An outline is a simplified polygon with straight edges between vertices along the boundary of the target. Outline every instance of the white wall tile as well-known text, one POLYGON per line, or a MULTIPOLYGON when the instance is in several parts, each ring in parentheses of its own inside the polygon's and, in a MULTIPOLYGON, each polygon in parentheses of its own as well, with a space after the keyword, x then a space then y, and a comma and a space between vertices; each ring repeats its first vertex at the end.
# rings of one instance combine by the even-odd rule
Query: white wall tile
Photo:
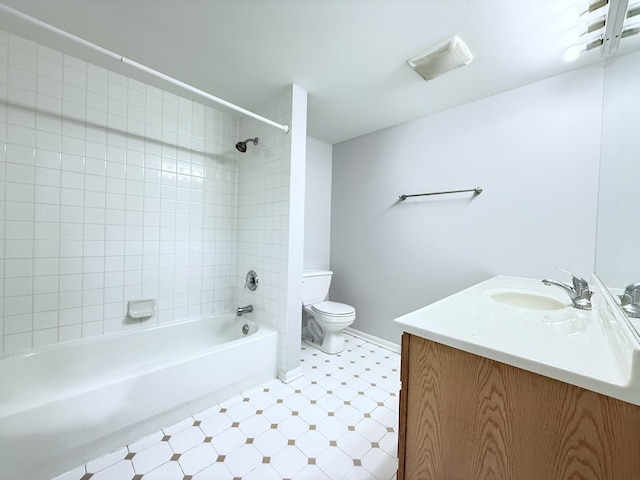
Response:
MULTIPOLYGON (((11 34, 9 46, 0 51, 0 64, 7 66, 0 73, 0 97, 22 107, 0 109, 0 142, 7 142, 5 161, 0 178, 0 251, 4 258, 4 277, 13 283, 5 289, 1 312, 14 317, 4 329, 0 349, 4 353, 131 328, 141 328, 139 323, 124 324, 127 300, 144 295, 159 299, 159 315, 149 325, 183 320, 187 316, 233 308, 235 293, 236 222, 237 154, 232 147, 238 139, 238 118, 152 87, 11 34), (20 322, 19 315, 33 320, 20 322)), ((255 196, 248 220, 259 218, 255 196)), ((281 187, 279 180, 269 180, 269 189, 281 187)), ((259 239, 265 245, 274 240, 264 234, 259 239)), ((269 174, 253 186, 262 189, 269 174)), ((282 267, 278 261, 270 269, 282 267)))

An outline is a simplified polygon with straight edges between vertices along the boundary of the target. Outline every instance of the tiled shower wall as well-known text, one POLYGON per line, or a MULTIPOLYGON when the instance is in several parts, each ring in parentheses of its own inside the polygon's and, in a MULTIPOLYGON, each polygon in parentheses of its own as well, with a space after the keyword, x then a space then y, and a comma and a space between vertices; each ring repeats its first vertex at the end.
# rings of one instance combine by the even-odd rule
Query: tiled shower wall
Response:
MULTIPOLYGON (((287 293, 289 238, 289 204, 291 149, 291 135, 285 135, 279 130, 252 119, 242 119, 240 123, 240 135, 242 139, 259 137, 259 145, 249 144, 247 151, 238 161, 238 178, 237 285, 244 286, 244 278, 248 270, 253 269, 258 273, 259 287, 252 292, 245 288, 239 288, 237 292, 239 304, 253 304, 256 317, 279 332, 279 375, 285 373, 284 360, 287 354, 283 347, 287 334, 287 293)), ((266 105, 260 113, 282 124, 291 124, 292 93, 288 88, 266 105)))
MULTIPOLYGON (((247 161, 234 150, 238 130, 236 117, 193 102, 7 33, 0 32, 0 309, 0 355, 37 346, 184 319, 195 315, 226 310, 235 307, 236 192, 238 160, 247 161), (141 323, 125 317, 128 299, 158 298, 158 315, 141 323)), ((267 251, 269 267, 277 271, 282 252, 280 246, 267 251)), ((280 190, 264 191, 258 200, 280 201, 280 190)), ((275 215, 271 221, 274 235, 281 230, 280 215, 275 215)), ((258 215, 271 206, 254 206, 258 215)))

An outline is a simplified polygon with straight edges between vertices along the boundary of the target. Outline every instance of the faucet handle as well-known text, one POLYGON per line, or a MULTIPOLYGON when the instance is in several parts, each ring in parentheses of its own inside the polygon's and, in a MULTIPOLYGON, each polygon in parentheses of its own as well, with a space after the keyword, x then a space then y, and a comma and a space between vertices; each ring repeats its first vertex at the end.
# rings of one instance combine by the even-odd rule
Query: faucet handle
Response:
POLYGON ((558 267, 557 270, 570 275, 572 278, 573 287, 575 291, 578 295, 588 299, 590 299, 593 294, 589 289, 589 285, 587 281, 581 277, 572 273, 567 270, 558 267))
POLYGON ((623 305, 628 304, 640 303, 640 282, 636 282, 627 286, 623 295, 620 297, 623 305))

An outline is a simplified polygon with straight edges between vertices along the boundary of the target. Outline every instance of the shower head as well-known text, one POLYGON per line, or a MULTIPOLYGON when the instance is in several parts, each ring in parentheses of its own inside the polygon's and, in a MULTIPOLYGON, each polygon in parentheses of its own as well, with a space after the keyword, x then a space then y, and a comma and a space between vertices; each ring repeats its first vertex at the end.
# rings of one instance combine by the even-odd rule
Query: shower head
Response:
POLYGON ((249 142, 253 142, 254 146, 258 144, 258 137, 254 137, 256 138, 250 138, 244 141, 237 142, 235 146, 238 151, 242 153, 245 153, 247 149, 247 143, 249 142))

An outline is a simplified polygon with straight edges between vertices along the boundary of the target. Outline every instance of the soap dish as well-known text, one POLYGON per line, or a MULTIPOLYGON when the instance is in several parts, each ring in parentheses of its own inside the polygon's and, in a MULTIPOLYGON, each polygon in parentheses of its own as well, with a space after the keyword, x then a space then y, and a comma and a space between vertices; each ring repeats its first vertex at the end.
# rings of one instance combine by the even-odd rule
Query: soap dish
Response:
POLYGON ((150 317, 155 314, 156 308, 156 304, 155 299, 145 299, 141 300, 129 300, 128 305, 127 315, 131 318, 137 319, 140 318, 146 318, 150 317))

